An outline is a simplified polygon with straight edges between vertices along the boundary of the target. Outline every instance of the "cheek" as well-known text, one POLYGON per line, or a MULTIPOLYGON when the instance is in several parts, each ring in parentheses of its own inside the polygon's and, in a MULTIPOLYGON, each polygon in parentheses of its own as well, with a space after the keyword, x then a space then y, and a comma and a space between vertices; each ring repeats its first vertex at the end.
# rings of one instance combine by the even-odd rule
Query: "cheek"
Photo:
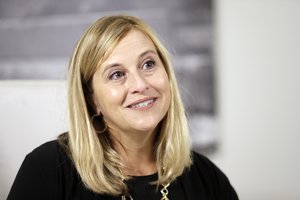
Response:
POLYGON ((165 76, 162 81, 162 85, 164 92, 166 100, 166 103, 169 105, 167 106, 168 108, 171 100, 171 92, 169 79, 167 75, 165 73, 165 76))
POLYGON ((110 97, 115 99, 119 97, 120 95, 121 97, 121 93, 120 90, 119 90, 115 88, 108 90, 107 94, 108 92, 108 96, 110 96, 110 97))
POLYGON ((122 90, 119 89, 121 88, 103 88, 101 93, 102 94, 98 96, 100 108, 104 109, 107 108, 111 108, 116 105, 120 105, 121 102, 122 104, 123 99, 123 95, 122 90))
POLYGON ((158 77, 153 80, 153 81, 156 86, 156 88, 163 92, 167 95, 171 94, 170 93, 170 87, 169 80, 166 74, 164 73, 163 73, 158 77))

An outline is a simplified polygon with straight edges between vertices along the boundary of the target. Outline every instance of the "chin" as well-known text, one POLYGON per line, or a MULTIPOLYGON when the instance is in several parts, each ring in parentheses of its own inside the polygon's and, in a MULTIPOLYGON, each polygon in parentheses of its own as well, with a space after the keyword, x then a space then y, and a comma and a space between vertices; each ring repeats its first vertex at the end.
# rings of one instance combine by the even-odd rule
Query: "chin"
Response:
POLYGON ((137 126, 136 125, 136 129, 137 131, 146 132, 151 132, 156 129, 156 128, 158 124, 159 123, 152 124, 152 125, 148 123, 146 127, 144 123, 144 127, 143 125, 137 126))
POLYGON ((160 123, 163 117, 159 116, 147 116, 145 117, 135 118, 130 121, 128 125, 130 124, 130 127, 136 131, 147 132, 151 132, 157 128, 157 127, 160 123))
POLYGON ((150 126, 152 127, 146 126, 148 127, 143 126, 142 128, 141 126, 139 127, 134 128, 138 131, 143 132, 151 132, 157 127, 150 126))

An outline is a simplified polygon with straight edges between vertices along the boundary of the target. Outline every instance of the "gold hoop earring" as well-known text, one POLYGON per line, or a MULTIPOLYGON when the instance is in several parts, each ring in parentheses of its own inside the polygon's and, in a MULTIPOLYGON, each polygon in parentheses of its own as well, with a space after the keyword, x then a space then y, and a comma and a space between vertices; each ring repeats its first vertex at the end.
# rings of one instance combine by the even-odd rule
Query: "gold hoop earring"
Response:
POLYGON ((96 114, 92 116, 92 123, 96 132, 96 133, 101 134, 107 131, 107 127, 108 129, 107 125, 103 120, 102 118, 102 120, 98 119, 99 121, 98 123, 97 122, 95 126, 94 121, 94 119, 97 117, 101 118, 100 115, 101 117, 101 112, 100 114, 96 114), (95 127, 99 126, 99 124, 104 124, 104 126, 103 130, 100 131, 96 129, 98 128, 95 127))

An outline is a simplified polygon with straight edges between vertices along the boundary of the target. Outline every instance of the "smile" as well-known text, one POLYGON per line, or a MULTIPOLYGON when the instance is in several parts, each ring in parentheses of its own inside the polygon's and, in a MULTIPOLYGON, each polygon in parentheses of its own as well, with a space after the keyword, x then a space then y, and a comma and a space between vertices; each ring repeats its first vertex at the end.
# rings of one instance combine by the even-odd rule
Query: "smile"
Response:
POLYGON ((136 109, 141 109, 146 108, 152 106, 155 100, 156 99, 150 99, 146 101, 145 101, 135 104, 130 105, 129 108, 136 109))

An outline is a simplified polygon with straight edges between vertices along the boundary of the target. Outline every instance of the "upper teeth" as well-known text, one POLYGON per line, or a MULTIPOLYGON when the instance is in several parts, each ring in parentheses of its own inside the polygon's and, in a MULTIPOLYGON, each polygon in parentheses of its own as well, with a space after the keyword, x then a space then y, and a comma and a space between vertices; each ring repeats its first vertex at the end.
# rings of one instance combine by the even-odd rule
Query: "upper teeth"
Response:
POLYGON ((146 101, 130 106, 133 108, 140 108, 148 106, 149 104, 153 102, 153 99, 151 99, 146 101))

